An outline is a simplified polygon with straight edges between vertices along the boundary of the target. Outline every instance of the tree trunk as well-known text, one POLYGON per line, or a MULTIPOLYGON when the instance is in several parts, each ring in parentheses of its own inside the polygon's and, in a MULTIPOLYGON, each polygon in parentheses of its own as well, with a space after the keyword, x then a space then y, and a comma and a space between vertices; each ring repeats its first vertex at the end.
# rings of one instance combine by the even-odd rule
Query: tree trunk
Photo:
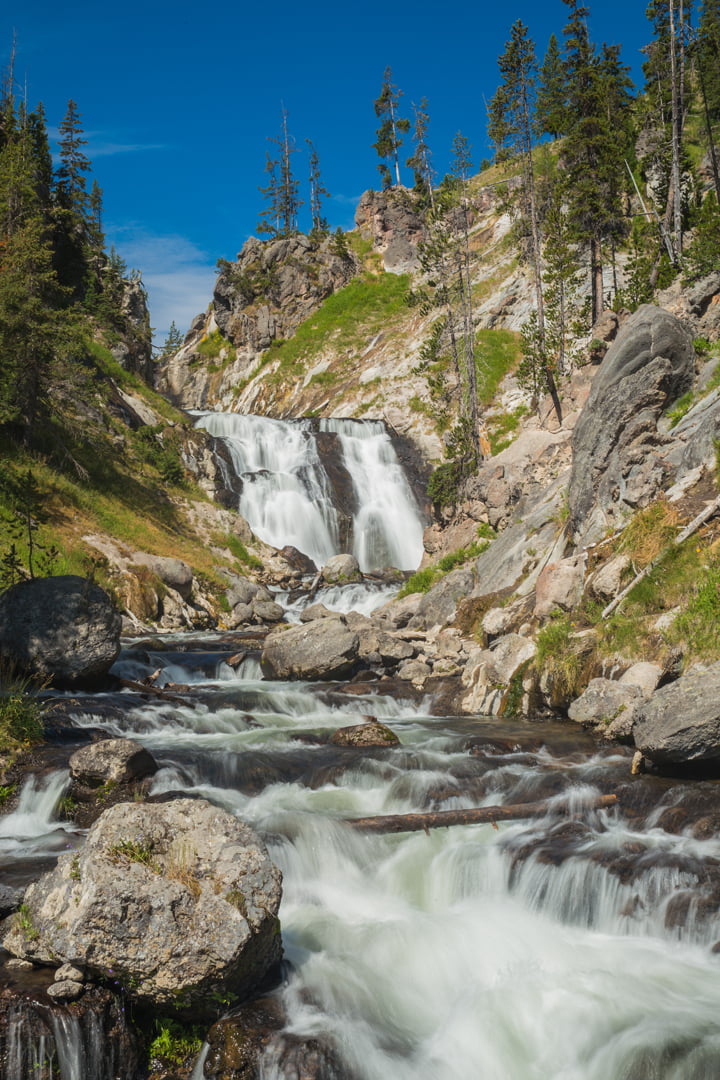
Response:
MULTIPOLYGON (((543 816, 550 813, 566 814, 570 812, 568 806, 547 801, 540 802, 434 812, 397 815, 389 815, 355 819, 348 819, 345 823, 364 832, 391 833, 426 830, 432 827, 447 827, 462 824, 495 823, 499 821, 512 820, 543 816)), ((584 805, 585 809, 598 809, 612 806, 618 801, 615 794, 599 796, 584 805)))
POLYGON ((591 241, 591 282, 592 304, 592 323, 595 324, 602 314, 604 308, 602 252, 600 239, 595 235, 591 241))

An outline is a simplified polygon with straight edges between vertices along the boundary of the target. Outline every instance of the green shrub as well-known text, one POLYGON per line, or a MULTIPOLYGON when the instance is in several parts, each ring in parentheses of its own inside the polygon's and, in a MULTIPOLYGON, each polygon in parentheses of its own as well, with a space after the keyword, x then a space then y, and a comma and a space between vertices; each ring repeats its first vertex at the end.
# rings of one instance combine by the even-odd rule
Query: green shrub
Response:
POLYGON ((0 700, 0 752, 5 753, 42 741, 44 734, 43 716, 45 711, 44 707, 35 696, 18 687, 11 687, 0 700))
POLYGON ((149 1060, 158 1059, 166 1065, 175 1066, 181 1066, 189 1064, 191 1060, 197 1056, 202 1046, 202 1040, 196 1028, 192 1027, 188 1028, 176 1021, 168 1018, 161 1018, 155 1021, 156 1034, 148 1048, 149 1060))
POLYGON ((398 594, 398 599, 414 593, 424 593, 429 591, 429 590, 441 576, 436 569, 432 567, 428 567, 413 574, 401 589, 398 594))

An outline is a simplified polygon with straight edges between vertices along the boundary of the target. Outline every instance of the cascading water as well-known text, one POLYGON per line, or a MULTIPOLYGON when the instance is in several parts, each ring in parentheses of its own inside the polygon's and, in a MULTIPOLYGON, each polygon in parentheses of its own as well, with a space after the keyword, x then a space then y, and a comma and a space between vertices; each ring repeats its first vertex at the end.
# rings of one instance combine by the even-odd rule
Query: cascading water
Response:
POLYGON ((392 565, 403 570, 415 570, 421 561, 423 522, 415 499, 399 463, 385 425, 379 421, 323 419, 314 425, 310 420, 281 421, 253 415, 205 413, 197 420, 198 425, 224 441, 242 486, 238 509, 259 538, 278 548, 292 544, 320 566, 343 549, 332 484, 318 452, 316 431, 337 436, 344 466, 353 482, 352 549, 364 573, 392 565))
MULTIPOLYGON (((173 652, 164 660, 191 688, 184 705, 130 696, 123 717, 93 712, 91 698, 79 702, 74 724, 137 738, 151 749, 162 765, 152 787, 156 794, 184 789, 232 810, 262 832, 284 874, 284 898, 280 914, 290 975, 280 991, 287 1017, 286 1036, 328 1040, 340 1061, 344 1080, 715 1080, 720 1059, 720 962, 712 947, 720 938, 720 843, 697 810, 695 835, 662 828, 684 806, 709 797, 702 785, 630 777, 627 750, 597 747, 590 738, 565 726, 430 717, 411 704, 377 696, 342 697, 332 689, 258 681, 251 666, 233 680, 217 655, 173 652), (342 818, 533 801, 548 799, 549 813, 533 820, 384 836, 363 835, 343 824, 342 818), (362 750, 328 746, 327 733, 370 713, 389 722, 402 741, 396 749, 362 750), (597 791, 619 790, 632 811, 591 809, 597 791)), ((136 649, 120 659, 140 676, 163 662, 163 653, 136 649)), ((262 1080, 287 1080, 277 1046, 271 1039, 261 1065, 262 1080)))
POLYGON ((423 555, 422 528, 415 500, 383 422, 328 418, 319 420, 319 430, 337 434, 342 450, 344 463, 352 478, 358 507, 354 520, 354 554, 363 570, 393 566, 402 569, 416 569, 423 555))

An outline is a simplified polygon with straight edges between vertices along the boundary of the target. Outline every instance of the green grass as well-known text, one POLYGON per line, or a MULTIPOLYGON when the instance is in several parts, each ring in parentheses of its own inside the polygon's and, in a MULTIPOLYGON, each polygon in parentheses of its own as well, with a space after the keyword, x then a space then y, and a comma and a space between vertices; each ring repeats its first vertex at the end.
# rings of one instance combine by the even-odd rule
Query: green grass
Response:
POLYGON ((512 412, 494 415, 487 418, 487 425, 492 454, 497 455, 514 441, 512 437, 518 428, 522 417, 527 414, 528 410, 527 406, 521 405, 512 412))
POLYGON ((521 358, 521 345, 519 333, 508 330, 481 329, 477 333, 475 350, 479 404, 487 406, 492 402, 505 375, 513 369, 521 358))
POLYGON ((278 375, 299 376, 324 347, 332 343, 333 351, 350 357, 363 349, 371 338, 405 310, 404 300, 409 280, 408 275, 367 274, 354 278, 350 283, 327 298, 320 307, 299 326, 292 337, 281 342, 274 342, 263 356, 263 364, 280 360, 278 375))
POLYGON ((44 737, 43 717, 45 710, 41 703, 32 693, 28 693, 28 683, 10 681, 8 686, 0 691, 0 754, 13 754, 41 741, 44 737))
POLYGON ((487 538, 472 542, 468 545, 444 556, 433 566, 418 571, 409 578, 398 594, 399 598, 415 593, 424 593, 428 591, 449 572, 480 556, 488 547, 491 539, 496 535, 487 525, 486 528, 490 530, 491 535, 484 534, 487 538))
POLYGON ((249 568, 262 569, 263 565, 260 559, 248 551, 246 546, 241 539, 232 533, 228 533, 219 539, 219 543, 228 549, 238 561, 249 568))
POLYGON ((195 351, 201 356, 208 359, 214 359, 219 358, 224 349, 225 355, 223 358, 223 366, 232 362, 236 359, 236 351, 231 342, 224 338, 219 329, 216 329, 202 339, 196 347, 195 351))

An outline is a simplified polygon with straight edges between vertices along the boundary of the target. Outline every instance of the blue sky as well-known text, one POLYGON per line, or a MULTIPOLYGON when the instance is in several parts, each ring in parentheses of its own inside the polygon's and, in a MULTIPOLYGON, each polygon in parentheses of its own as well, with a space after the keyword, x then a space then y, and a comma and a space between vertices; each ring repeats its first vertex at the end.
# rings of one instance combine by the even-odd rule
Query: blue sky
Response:
MULTIPOLYGON (((88 141, 87 152, 104 193, 106 234, 129 265, 140 270, 149 292, 152 322, 162 340, 172 318, 183 331, 210 300, 217 258, 233 258, 257 226, 269 136, 278 135, 282 104, 289 112, 289 129, 302 152, 293 159, 304 188, 307 169, 306 137, 316 143, 324 183, 333 196, 325 206, 331 227, 352 228, 355 204, 362 191, 378 184, 373 102, 380 92, 384 67, 391 65, 406 111, 424 95, 431 106, 429 139, 439 175, 448 169, 451 138, 459 129, 470 139, 476 163, 488 154, 485 105, 497 86, 497 60, 516 18, 528 24, 541 60, 551 31, 560 36, 568 14, 563 0, 498 4, 417 2, 389 5, 273 2, 200 5, 182 0, 148 0, 135 6, 72 0, 65 4, 30 0, 0 15, 0 57, 5 68, 14 31, 17 36, 16 81, 26 87, 30 107, 43 100, 51 128, 62 120, 69 97, 77 102, 88 141)), ((640 48, 650 38, 644 0, 597 0, 591 7, 590 30, 595 42, 622 43, 624 59, 639 77, 640 48)))

